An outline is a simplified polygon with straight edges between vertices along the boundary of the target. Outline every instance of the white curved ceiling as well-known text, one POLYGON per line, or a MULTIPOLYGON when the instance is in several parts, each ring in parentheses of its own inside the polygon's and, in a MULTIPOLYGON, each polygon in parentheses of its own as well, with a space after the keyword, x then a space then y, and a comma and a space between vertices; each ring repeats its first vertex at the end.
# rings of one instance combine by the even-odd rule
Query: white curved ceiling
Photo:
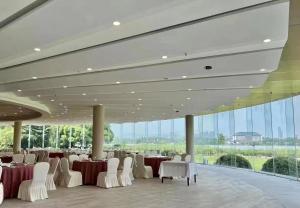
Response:
POLYGON ((92 0, 88 1, 72 0, 58 0, 47 2, 23 16, 0 29, 0 92, 14 92, 17 96, 31 99, 49 107, 53 115, 42 117, 47 122, 80 122, 91 121, 91 106, 98 104, 105 105, 107 122, 117 122, 160 119, 179 117, 189 114, 196 114, 223 105, 230 104, 237 97, 247 96, 252 88, 263 84, 269 73, 277 69, 281 54, 288 36, 289 2, 285 0, 268 1, 264 0, 221 0, 173 0, 159 1, 135 0, 113 1, 92 0), (121 26, 113 26, 113 21, 119 21, 121 26), (205 70, 204 66, 212 66, 213 70, 205 70), (264 39, 269 39, 272 41, 265 44, 264 39), (36 52, 33 48, 40 48, 41 52, 36 52), (89 72, 86 68, 93 68, 89 72), (168 56, 167 60, 161 57, 168 56))

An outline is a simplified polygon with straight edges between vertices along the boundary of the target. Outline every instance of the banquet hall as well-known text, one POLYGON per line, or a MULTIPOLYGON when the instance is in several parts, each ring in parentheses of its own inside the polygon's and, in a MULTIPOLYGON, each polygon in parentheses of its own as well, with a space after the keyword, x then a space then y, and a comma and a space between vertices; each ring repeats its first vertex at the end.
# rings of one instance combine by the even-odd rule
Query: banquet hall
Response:
POLYGON ((269 208, 299 208, 300 186, 300 0, 132 0, 112 1, 96 0, 1 0, 0 5, 0 208, 48 208, 67 207, 78 208, 115 207, 121 208, 138 207, 150 208, 154 207, 269 208))

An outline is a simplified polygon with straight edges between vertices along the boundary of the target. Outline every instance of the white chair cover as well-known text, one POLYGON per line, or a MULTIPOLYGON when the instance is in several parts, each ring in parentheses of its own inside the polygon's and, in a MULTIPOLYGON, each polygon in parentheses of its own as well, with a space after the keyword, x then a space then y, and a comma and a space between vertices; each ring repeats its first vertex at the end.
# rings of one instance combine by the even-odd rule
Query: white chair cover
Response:
POLYGON ((25 163, 28 164, 35 164, 36 160, 36 155, 34 154, 29 154, 25 155, 25 163))
POLYGON ((89 156, 86 154, 81 154, 80 153, 79 158, 80 161, 85 160, 89 160, 89 156))
POLYGON ((112 158, 107 161, 107 172, 101 172, 98 174, 97 181, 97 186, 103 187, 104 188, 108 188, 115 187, 119 186, 117 174, 117 170, 119 163, 119 159, 117 158, 112 158))
POLYGON ((191 161, 191 155, 186 155, 184 161, 190 163, 191 161))
POLYGON ((66 158, 62 158, 61 161, 62 174, 61 185, 65 186, 66 187, 73 187, 82 185, 82 176, 81 172, 77 171, 73 171, 69 169, 69 164, 67 159, 66 158))
POLYGON ((131 170, 132 164, 132 159, 131 157, 127 157, 124 159, 124 163, 123 170, 118 172, 118 179, 120 186, 125 186, 132 185, 131 179, 129 174, 132 169, 131 170))
MULTIPOLYGON (((4 190, 2 182, 0 182, 0 206, 2 204, 4 197, 4 190)), ((1 180, 2 172, 2 166, 0 166, 0 178, 1 180)))
POLYGON ((56 186, 54 182, 54 178, 58 165, 60 161, 60 159, 58 158, 54 158, 50 160, 50 166, 49 171, 47 176, 46 185, 47 190, 56 190, 56 186))
POLYGON ((181 161, 181 156, 179 155, 175 155, 172 160, 173 161, 181 161))
POLYGON ((68 160, 69 158, 69 169, 72 169, 73 162, 76 161, 80 161, 79 156, 74 154, 73 155, 69 155, 68 160))
POLYGON ((14 154, 12 160, 13 162, 18 163, 23 163, 24 159, 24 154, 14 154))
POLYGON ((128 156, 132 158, 132 163, 130 169, 129 175, 132 182, 134 180, 133 171, 133 169, 136 164, 135 154, 134 153, 130 153, 128 156))
POLYGON ((48 198, 47 190, 45 185, 48 171, 49 169, 49 163, 43 162, 39 163, 38 163, 34 166, 33 179, 31 180, 27 180, 22 182, 19 188, 18 197, 18 199, 29 201, 33 202, 34 201, 48 198))
POLYGON ((107 157, 107 152, 102 152, 101 157, 101 159, 106 159, 107 157))
POLYGON ((135 178, 153 178, 153 171, 151 166, 145 166, 144 163, 144 156, 140 154, 139 154, 137 155, 136 156, 136 165, 134 166, 133 173, 135 178))

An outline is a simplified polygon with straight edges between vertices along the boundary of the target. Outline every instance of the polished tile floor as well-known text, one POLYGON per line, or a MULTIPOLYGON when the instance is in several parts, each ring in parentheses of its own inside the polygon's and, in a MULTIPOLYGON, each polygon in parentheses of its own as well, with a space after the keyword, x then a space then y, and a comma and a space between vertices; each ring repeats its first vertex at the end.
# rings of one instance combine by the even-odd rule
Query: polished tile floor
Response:
POLYGON ((288 189, 294 192, 300 190, 300 183, 298 182, 271 176, 264 175, 242 170, 226 168, 203 166, 203 169, 198 178, 197 184, 192 183, 188 188, 185 180, 166 180, 162 185, 159 179, 135 180, 133 186, 108 189, 102 189, 92 186, 84 186, 73 188, 60 188, 55 191, 49 192, 49 199, 32 203, 30 202, 25 202, 15 199, 9 200, 5 200, 1 207, 4 208, 42 208, 60 208, 64 207, 81 208, 97 208, 101 207, 120 208, 157 208, 161 207, 172 208, 194 208, 199 207, 212 208, 216 208, 220 207, 225 208, 265 208, 300 207, 300 203, 297 196, 300 192, 293 195, 288 193, 288 189))

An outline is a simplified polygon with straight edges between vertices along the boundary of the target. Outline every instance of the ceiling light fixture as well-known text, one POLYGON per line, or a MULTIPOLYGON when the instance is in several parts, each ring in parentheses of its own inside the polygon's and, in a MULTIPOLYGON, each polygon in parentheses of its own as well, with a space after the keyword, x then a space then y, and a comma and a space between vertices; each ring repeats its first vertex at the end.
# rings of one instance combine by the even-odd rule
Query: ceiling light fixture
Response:
POLYGON ((42 96, 38 94, 37 97, 41 97, 42 96))
POLYGON ((141 97, 140 99, 139 97, 138 101, 142 101, 141 97))
POLYGON ((113 24, 115 26, 119 26, 121 23, 118 21, 114 21, 113 24))
POLYGON ((92 71, 94 69, 91 68, 87 68, 87 71, 92 71))
POLYGON ((261 71, 262 72, 266 71, 267 70, 263 68, 259 70, 261 71))
POLYGON ((191 98, 189 97, 185 98, 188 100, 191 100, 191 98))
POLYGON ((33 78, 32 76, 32 79, 36 79, 38 78, 34 76, 33 78))
POLYGON ((39 48, 34 48, 34 51, 39 52, 42 50, 39 48))
POLYGON ((268 43, 271 42, 271 39, 266 39, 265 38, 264 43, 268 43))
POLYGON ((22 90, 20 89, 16 90, 19 92, 22 92, 22 90))
POLYGON ((169 57, 165 55, 161 57, 163 58, 161 59, 167 59, 169 57))
POLYGON ((88 95, 86 93, 82 93, 83 97, 84 96, 88 95))
POLYGON ((52 99, 49 101, 53 102, 56 100, 52 99))
POLYGON ((183 79, 187 78, 187 76, 183 75, 182 77, 183 79))
POLYGON ((139 102, 139 106, 142 106, 144 104, 140 103, 139 102))
POLYGON ((132 94, 133 94, 136 92, 134 91, 129 92, 132 94))
POLYGON ((120 84, 120 82, 118 81, 114 82, 117 84, 120 84))
POLYGON ((253 88, 252 84, 251 86, 250 84, 249 88, 253 88))
POLYGON ((206 71, 207 70, 212 70, 212 66, 207 65, 207 66, 204 67, 206 71))
POLYGON ((191 87, 190 89, 189 87, 188 91, 192 91, 191 87))
POLYGON ((69 86, 64 85, 63 88, 67 88, 69 86))

